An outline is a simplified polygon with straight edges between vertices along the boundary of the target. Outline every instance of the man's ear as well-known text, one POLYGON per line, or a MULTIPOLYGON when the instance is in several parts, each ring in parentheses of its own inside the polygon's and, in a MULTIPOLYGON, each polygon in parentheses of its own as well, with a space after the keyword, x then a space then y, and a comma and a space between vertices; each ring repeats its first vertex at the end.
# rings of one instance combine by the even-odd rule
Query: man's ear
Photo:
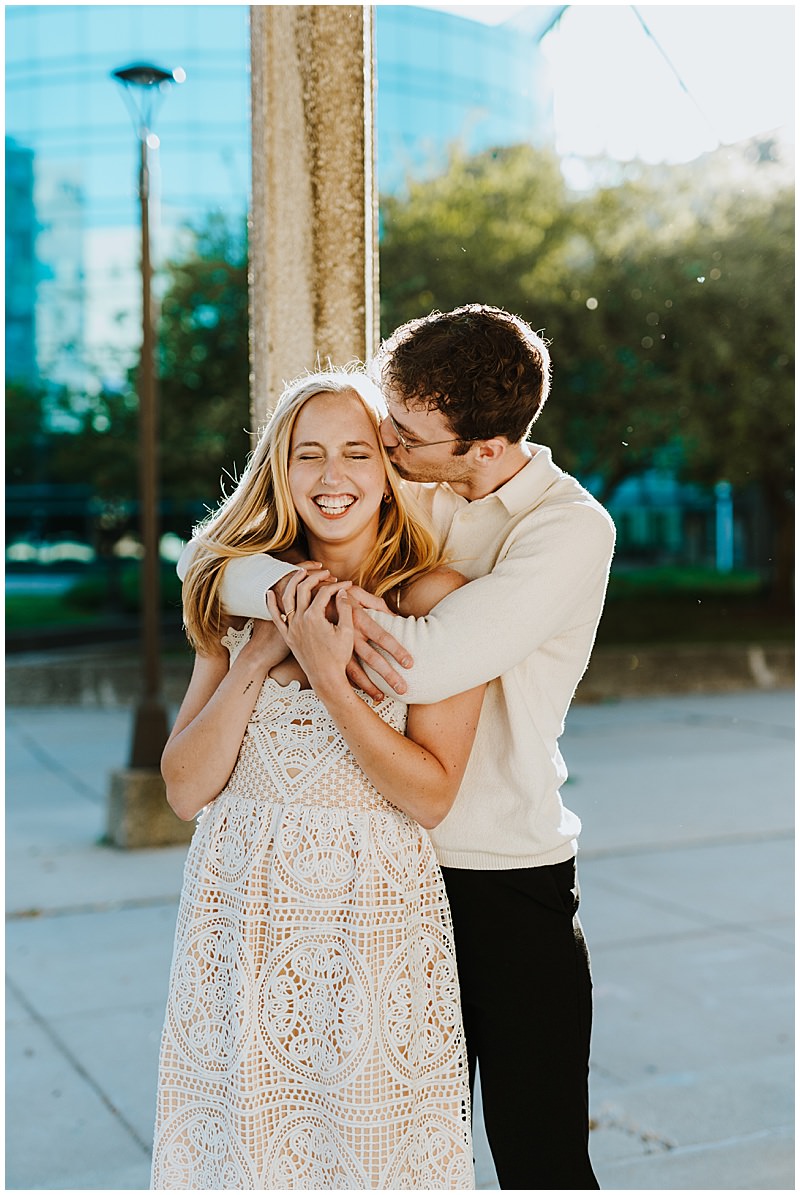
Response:
POLYGON ((483 467, 494 465, 500 461, 508 449, 508 441, 501 437, 496 437, 486 440, 478 441, 475 446, 475 459, 478 464, 483 467))

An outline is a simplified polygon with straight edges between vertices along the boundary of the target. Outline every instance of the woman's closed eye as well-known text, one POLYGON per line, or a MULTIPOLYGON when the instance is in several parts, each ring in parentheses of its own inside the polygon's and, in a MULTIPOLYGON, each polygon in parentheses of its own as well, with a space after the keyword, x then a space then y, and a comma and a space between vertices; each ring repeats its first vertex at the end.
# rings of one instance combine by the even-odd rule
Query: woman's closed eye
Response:
MULTIPOLYGON (((296 455, 294 459, 299 462, 310 462, 312 463, 321 462, 325 459, 322 454, 316 453, 303 452, 296 455)), ((373 454, 365 452, 345 454, 344 459, 358 461, 373 459, 373 454)))

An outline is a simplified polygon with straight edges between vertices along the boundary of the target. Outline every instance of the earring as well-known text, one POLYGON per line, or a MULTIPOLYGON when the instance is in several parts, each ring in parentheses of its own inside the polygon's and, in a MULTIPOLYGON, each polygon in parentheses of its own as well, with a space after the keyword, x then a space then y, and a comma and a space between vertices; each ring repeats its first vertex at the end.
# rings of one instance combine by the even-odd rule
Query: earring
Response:
POLYGON ((390 505, 393 500, 393 496, 390 491, 383 494, 383 502, 390 505))

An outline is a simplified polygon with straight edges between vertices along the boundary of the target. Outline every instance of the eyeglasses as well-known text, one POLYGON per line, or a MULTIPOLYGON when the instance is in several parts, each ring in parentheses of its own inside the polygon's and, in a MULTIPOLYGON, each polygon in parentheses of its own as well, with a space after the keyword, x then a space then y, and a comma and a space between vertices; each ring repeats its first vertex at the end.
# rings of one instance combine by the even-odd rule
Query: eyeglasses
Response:
POLYGON ((415 443, 409 443, 391 413, 387 412, 388 417, 395 435, 400 444, 404 450, 409 451, 423 447, 427 447, 456 442, 474 443, 478 441, 472 440, 466 440, 462 437, 454 437, 437 441, 423 441, 415 443))

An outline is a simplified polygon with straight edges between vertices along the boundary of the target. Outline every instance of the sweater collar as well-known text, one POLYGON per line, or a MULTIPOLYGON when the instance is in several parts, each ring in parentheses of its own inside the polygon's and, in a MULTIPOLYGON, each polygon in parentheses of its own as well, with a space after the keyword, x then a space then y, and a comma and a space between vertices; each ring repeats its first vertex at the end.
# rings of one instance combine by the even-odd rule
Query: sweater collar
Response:
POLYGON ((496 501, 500 502, 505 508, 509 515, 514 516, 524 512, 539 502, 547 490, 563 473, 553 462, 551 452, 548 446, 530 444, 534 455, 518 473, 498 489, 480 499, 470 501, 452 490, 448 483, 443 483, 443 487, 449 490, 460 503, 474 507, 496 501))

